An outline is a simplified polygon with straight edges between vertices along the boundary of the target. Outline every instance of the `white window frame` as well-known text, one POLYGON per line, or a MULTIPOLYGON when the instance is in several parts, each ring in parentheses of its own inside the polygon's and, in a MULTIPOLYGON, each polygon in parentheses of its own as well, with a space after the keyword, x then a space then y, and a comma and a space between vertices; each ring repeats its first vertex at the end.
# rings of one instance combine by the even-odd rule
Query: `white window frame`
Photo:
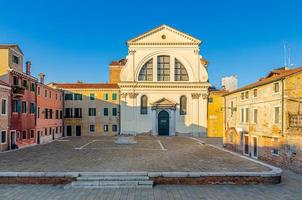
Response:
POLYGON ((8 99, 6 98, 1 98, 1 116, 7 116, 8 112, 8 99), (2 114, 2 102, 3 100, 6 100, 5 110, 6 109, 5 111, 7 112, 4 114, 2 114))
POLYGON ((248 156, 249 156, 250 150, 250 139, 249 134, 243 134, 243 155, 248 156), (248 144, 249 142, 248 147, 248 154, 245 153, 245 139, 246 135, 248 138, 248 144))
POLYGON ((281 113, 281 109, 280 108, 282 107, 278 106, 274 106, 273 109, 273 124, 281 124, 280 123, 281 119, 280 121, 281 117, 280 115, 281 113), (275 112, 276 110, 274 109, 279 108, 279 114, 278 118, 279 118, 278 122, 276 123, 276 113, 275 112))
POLYGON ((254 108, 253 111, 253 124, 258 124, 259 118, 258 120, 259 114, 259 109, 258 108, 254 108), (255 110, 257 110, 257 119, 255 122, 255 110))
POLYGON ((251 144, 252 149, 250 150, 251 154, 251 157, 257 159, 258 159, 259 150, 258 152, 259 149, 258 146, 259 148, 259 143, 258 136, 252 135, 251 138, 252 138, 251 142, 252 146, 251 144), (256 138, 257 142, 257 156, 254 156, 254 138, 256 138))
POLYGON ((7 130, 1 130, 1 144, 7 144, 7 130), (5 132, 5 142, 2 142, 2 132, 5 132))

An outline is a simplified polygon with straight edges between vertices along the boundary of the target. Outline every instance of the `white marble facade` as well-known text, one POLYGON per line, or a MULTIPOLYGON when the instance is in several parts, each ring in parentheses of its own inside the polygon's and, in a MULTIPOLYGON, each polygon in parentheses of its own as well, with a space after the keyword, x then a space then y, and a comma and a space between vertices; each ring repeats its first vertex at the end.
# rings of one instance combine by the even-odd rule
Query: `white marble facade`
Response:
POLYGON ((122 68, 119 85, 121 94, 121 134, 137 134, 151 132, 155 135, 174 135, 179 133, 206 136, 207 130, 207 103, 208 87, 209 87, 207 70, 202 57, 199 53, 199 47, 201 41, 189 35, 168 26, 163 25, 146 33, 128 41, 128 50, 127 63, 122 68))

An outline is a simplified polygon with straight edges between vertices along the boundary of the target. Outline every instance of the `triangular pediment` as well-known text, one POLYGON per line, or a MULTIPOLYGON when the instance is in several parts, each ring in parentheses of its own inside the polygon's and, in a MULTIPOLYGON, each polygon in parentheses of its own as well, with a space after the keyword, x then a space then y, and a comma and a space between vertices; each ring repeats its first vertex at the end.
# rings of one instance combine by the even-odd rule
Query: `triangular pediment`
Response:
POLYGON ((177 30, 166 25, 162 25, 145 33, 128 41, 127 44, 130 45, 157 45, 161 44, 184 45, 198 45, 202 42, 201 41, 191 36, 190 35, 177 30))
POLYGON ((164 98, 161 99, 157 101, 152 103, 151 104, 151 105, 156 106, 173 106, 177 105, 177 103, 171 100, 164 98))

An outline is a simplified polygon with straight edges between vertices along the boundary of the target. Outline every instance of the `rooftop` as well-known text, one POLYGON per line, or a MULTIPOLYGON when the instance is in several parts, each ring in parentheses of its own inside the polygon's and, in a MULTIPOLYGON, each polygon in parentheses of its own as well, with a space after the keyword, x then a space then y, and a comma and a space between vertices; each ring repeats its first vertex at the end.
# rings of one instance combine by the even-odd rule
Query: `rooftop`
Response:
POLYGON ((227 95, 242 91, 250 89, 267 84, 277 81, 292 75, 302 72, 302 67, 298 67, 298 68, 291 69, 285 68, 280 68, 272 70, 267 76, 259 79, 258 81, 245 86, 238 89, 230 92, 225 95, 227 95))
POLYGON ((117 84, 101 83, 52 83, 52 85, 60 88, 73 89, 117 89, 119 88, 117 84))

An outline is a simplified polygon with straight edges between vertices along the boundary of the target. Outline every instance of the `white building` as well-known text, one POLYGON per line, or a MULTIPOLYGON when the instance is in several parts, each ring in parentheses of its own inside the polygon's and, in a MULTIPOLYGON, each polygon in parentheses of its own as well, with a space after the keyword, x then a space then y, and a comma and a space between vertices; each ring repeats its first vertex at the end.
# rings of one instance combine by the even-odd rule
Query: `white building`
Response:
POLYGON ((233 76, 223 77, 222 80, 222 88, 223 88, 228 91, 232 91, 238 89, 238 80, 236 75, 231 75, 233 76))
POLYGON ((119 86, 121 95, 120 103, 121 107, 121 134, 136 134, 150 132, 155 135, 174 135, 180 133, 185 133, 203 136, 207 135, 207 100, 209 83, 207 70, 205 65, 205 61, 199 53, 201 41, 189 35, 174 29, 166 25, 162 25, 127 42, 128 50, 127 62, 121 69, 119 86))

